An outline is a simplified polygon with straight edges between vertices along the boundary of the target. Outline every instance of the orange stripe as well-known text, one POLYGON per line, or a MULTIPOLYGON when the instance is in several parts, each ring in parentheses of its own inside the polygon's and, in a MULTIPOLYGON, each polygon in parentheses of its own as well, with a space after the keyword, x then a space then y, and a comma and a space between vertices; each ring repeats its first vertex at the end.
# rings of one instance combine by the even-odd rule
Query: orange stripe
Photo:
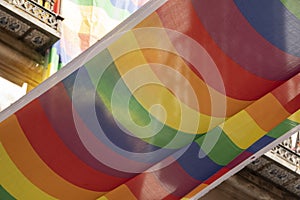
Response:
POLYGON ((105 195, 104 197, 110 200, 119 200, 123 199, 130 200, 136 200, 138 199, 134 196, 126 185, 123 184, 119 186, 115 189, 105 195))
MULTIPOLYGON (((186 86, 177 82, 181 80, 170 77, 163 71, 159 70, 163 68, 152 68, 156 75, 163 83, 167 81, 169 85, 174 86, 173 91, 180 91, 176 95, 182 102, 194 109, 200 111, 204 114, 211 115, 211 99, 216 100, 220 99, 225 98, 227 103, 226 112, 226 117, 231 116, 235 114, 242 109, 249 105, 253 101, 246 101, 234 99, 226 96, 215 90, 209 86, 193 72, 189 66, 184 62, 182 58, 177 55, 162 50, 156 49, 142 49, 143 54, 146 60, 150 63, 162 63, 167 66, 172 68, 183 75, 189 81, 193 88, 197 97, 198 105, 192 104, 193 101, 188 101, 187 95, 184 89, 186 86)), ((138 28, 149 27, 157 27, 164 28, 159 17, 155 12, 145 20, 136 27, 138 28)), ((136 37, 137 43, 143 44, 145 35, 138 34, 136 37)), ((220 109, 222 113, 215 112, 216 108, 214 108, 214 117, 224 117, 223 109, 220 109)), ((166 34, 165 36, 167 39, 168 37, 166 34)), ((158 37, 162 37, 161 35, 158 37)), ((174 74, 170 75, 173 76, 174 74)))
POLYGON ((275 98, 271 93, 258 100, 252 105, 245 109, 255 121, 263 130, 267 132, 271 130, 277 125, 280 123, 290 115, 284 108, 276 98, 275 98))
POLYGON ((195 188, 189 193, 184 197, 187 198, 192 198, 197 194, 202 191, 202 190, 208 186, 207 184, 201 184, 195 188))
POLYGON ((34 184, 42 190, 57 198, 62 199, 94 199, 98 197, 103 194, 103 193, 86 190, 71 184, 63 179, 52 171, 38 156, 28 141, 21 128, 19 124, 15 115, 12 115, 0 124, 0 138, 2 143, 8 154, 22 173, 34 184))

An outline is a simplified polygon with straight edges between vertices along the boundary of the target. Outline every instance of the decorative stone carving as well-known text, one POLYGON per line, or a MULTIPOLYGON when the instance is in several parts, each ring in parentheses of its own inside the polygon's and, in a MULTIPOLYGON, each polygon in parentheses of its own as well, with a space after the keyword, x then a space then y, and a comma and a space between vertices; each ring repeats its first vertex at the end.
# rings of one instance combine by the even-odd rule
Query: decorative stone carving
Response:
POLYGON ((265 166, 270 163, 269 160, 265 159, 267 158, 261 157, 257 159, 249 164, 247 167, 254 171, 255 171, 259 170, 265 166))
POLYGON ((29 0, 4 0, 0 2, 0 40, 13 48, 38 62, 42 64, 45 59, 43 58, 50 47, 60 38, 59 27, 60 23, 63 19, 57 14, 51 11, 51 6, 54 2, 53 0, 41 1, 45 3, 41 6, 37 1, 29 0), (44 4, 48 6, 43 7, 44 4))
POLYGON ((50 38, 46 35, 35 29, 28 34, 26 36, 24 39, 25 42, 32 46, 36 49, 42 47, 48 42, 49 42, 50 38))
POLYGON ((300 196, 300 175, 291 170, 284 166, 284 163, 279 163, 270 158, 266 156, 262 156, 248 165, 247 165, 246 169, 250 170, 256 174, 263 177, 267 180, 279 186, 277 187, 285 188, 294 194, 300 196))
POLYGON ((259 172, 260 174, 269 179, 270 179, 277 184, 282 186, 289 182, 291 180, 296 178, 296 177, 293 173, 289 173, 289 171, 288 170, 281 167, 277 165, 273 164, 267 166, 259 172))
POLYGON ((294 182, 292 183, 294 184, 290 184, 285 188, 288 190, 293 193, 298 195, 300 198, 300 179, 299 179, 294 182))
POLYGON ((35 17, 49 26, 54 29, 60 32, 60 23, 62 19, 60 16, 54 13, 33 1, 29 0, 4 0, 11 4, 25 11, 35 17))
POLYGON ((30 29, 30 26, 29 26, 11 15, 1 10, 0 11, 0 27, 3 28, 10 33, 11 33, 19 37, 23 35, 25 33, 30 29))

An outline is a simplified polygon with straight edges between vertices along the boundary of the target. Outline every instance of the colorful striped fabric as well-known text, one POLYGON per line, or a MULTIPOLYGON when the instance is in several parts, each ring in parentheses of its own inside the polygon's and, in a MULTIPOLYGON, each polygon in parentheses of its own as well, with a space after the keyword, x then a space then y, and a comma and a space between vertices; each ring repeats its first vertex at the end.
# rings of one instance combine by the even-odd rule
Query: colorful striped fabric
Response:
POLYGON ((0 162, 0 197, 7 199, 158 199, 196 199, 248 162, 288 135, 292 131, 300 128, 300 19, 296 8, 300 5, 291 1, 255 0, 248 1, 240 0, 229 1, 209 0, 170 0, 148 16, 146 15, 163 1, 152 0, 129 18, 112 34, 98 42, 37 88, 9 110, 0 114, 0 162))
POLYGON ((64 17, 64 19, 61 25, 61 40, 54 45, 49 53, 48 66, 48 73, 47 77, 52 75, 85 50, 110 31, 122 21, 148 1, 149 0, 62 0, 60 4, 60 15, 64 17))

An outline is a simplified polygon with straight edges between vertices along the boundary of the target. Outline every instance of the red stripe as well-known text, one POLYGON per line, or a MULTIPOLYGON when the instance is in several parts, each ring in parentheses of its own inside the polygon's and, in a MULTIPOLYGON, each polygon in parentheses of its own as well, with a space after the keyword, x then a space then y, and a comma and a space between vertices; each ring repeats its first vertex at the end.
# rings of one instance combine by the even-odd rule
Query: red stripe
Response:
POLYGON ((272 93, 278 100, 287 111, 292 114, 293 113, 297 111, 300 107, 300 73, 298 74, 289 80, 287 81, 279 87, 275 89, 272 93))
POLYGON ((174 162, 170 165, 158 171, 155 171, 154 173, 160 181, 162 185, 166 188, 170 187, 170 191, 172 188, 176 188, 176 190, 172 192, 172 196, 176 196, 179 198, 183 196, 190 191, 190 189, 195 187, 202 183, 201 182, 201 181, 195 179, 186 172, 177 161, 174 162))
POLYGON ((131 191, 136 197, 144 199, 152 199, 155 195, 155 199, 163 199, 165 198, 170 199, 179 198, 183 196, 190 191, 190 189, 195 187, 201 183, 200 181, 196 180, 186 173, 183 169, 178 162, 174 161, 171 165, 154 172, 144 173, 140 174, 127 182, 126 184, 131 191))
POLYGON ((224 167, 218 171, 212 176, 203 183, 210 185, 208 184, 210 184, 214 182, 224 175, 225 174, 231 170, 225 167, 224 167))
MULTIPOLYGON (((106 174, 124 178, 124 182, 129 178, 133 176, 133 174, 122 172, 109 167, 102 163, 94 157, 86 148, 83 143, 78 134, 68 134, 68 132, 76 133, 77 131, 75 126, 75 122, 71 113, 75 116, 77 116, 76 123, 81 123, 79 124, 85 125, 74 109, 72 107, 72 103, 62 82, 60 82, 55 87, 48 91, 43 95, 39 99, 40 103, 44 111, 47 116, 48 121, 56 132, 56 133, 68 148, 70 150, 81 160, 92 168, 96 170, 106 174), (48 103, 50 102, 56 102, 54 103, 48 103)), ((86 126, 85 129, 81 131, 87 135, 88 133, 93 134, 86 126)))
MULTIPOLYGON (((194 39, 206 49, 218 67, 222 76, 226 90, 227 96, 242 100, 253 100, 257 99, 279 85, 283 81, 271 81, 255 76, 244 69, 227 56, 218 46, 211 37, 206 30, 196 14, 190 0, 184 1, 174 0, 167 3, 157 11, 165 28, 176 30, 185 34, 194 39), (183 13, 182 8, 186 8, 183 13)), ((217 90, 222 91, 212 82, 208 84, 217 90)))
MULTIPOLYGON (((36 99, 25 107, 16 113, 19 122, 23 130, 29 141, 37 153, 48 166, 58 174, 68 181, 80 187, 91 190, 98 191, 108 191, 112 189, 112 185, 115 185, 115 181, 119 183, 122 179, 107 175, 95 170, 84 163, 73 154, 64 144, 60 139, 53 128, 50 124, 38 100, 36 99)), ((70 132, 69 134, 78 134, 70 132)))
POLYGON ((60 8, 61 4, 60 0, 55 0, 53 11, 58 14, 60 14, 60 8))

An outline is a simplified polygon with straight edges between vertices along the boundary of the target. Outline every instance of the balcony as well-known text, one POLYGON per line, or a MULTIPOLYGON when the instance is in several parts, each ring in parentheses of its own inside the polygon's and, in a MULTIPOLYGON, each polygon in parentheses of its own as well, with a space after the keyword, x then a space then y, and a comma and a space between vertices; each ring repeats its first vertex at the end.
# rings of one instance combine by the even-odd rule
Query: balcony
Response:
POLYGON ((28 86, 27 91, 32 89, 38 85, 48 77, 47 60, 47 51, 54 43, 60 39, 60 26, 63 19, 59 14, 58 4, 59 0, 1 0, 0 3, 0 77, 1 77, 21 87, 25 82, 28 86))
POLYGON ((266 154, 270 157, 281 163, 282 163, 288 168, 293 171, 297 172, 300 176, 300 132, 297 132, 291 136, 286 140, 281 143, 275 147, 269 152, 266 154))
POLYGON ((54 12, 54 4, 54 0, 8 0, 0 1, 0 31, 1 29, 0 38, 1 42, 4 43, 40 64, 43 64, 46 50, 50 47, 60 38, 60 25, 63 18, 59 14, 54 12))

